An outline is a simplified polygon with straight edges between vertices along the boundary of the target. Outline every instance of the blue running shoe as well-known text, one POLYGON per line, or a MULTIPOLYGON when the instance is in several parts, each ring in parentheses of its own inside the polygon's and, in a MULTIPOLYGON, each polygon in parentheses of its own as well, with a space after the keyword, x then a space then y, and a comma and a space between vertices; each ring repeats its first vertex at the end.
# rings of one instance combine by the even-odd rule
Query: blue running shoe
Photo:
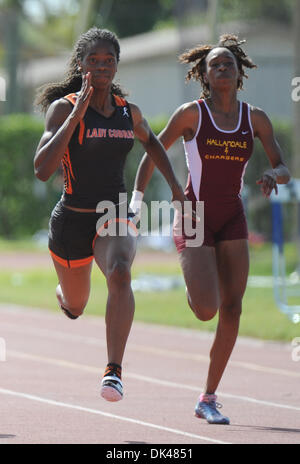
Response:
POLYGON ((205 419, 210 424, 218 424, 229 425, 230 421, 228 417, 222 415, 217 409, 222 407, 222 405, 216 402, 217 396, 209 394, 201 394, 195 408, 195 416, 199 418, 205 419))

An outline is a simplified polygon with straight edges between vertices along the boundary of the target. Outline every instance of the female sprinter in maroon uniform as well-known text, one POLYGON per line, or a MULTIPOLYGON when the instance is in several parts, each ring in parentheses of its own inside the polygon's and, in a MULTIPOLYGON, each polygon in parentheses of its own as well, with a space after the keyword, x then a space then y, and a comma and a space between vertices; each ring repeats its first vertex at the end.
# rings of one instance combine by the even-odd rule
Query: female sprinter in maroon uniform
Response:
MULTIPOLYGON (((243 176, 252 151, 254 137, 259 137, 272 167, 265 171, 257 182, 261 187, 263 193, 267 198, 274 188, 277 192, 277 183, 287 183, 290 177, 289 172, 284 163, 281 150, 274 136, 271 122, 263 111, 237 99, 237 91, 242 88, 245 67, 251 68, 256 67, 242 49, 236 36, 224 35, 217 46, 200 46, 181 55, 181 62, 195 64, 186 77, 199 80, 203 89, 203 93, 200 100, 184 104, 175 111, 168 124, 159 137, 167 150, 179 137, 183 137, 189 173, 185 194, 195 207, 197 201, 204 201, 204 240, 202 246, 187 248, 186 235, 175 233, 180 219, 176 212, 174 223, 174 240, 178 251, 187 289, 187 296, 190 307, 199 319, 205 321, 213 318, 219 308, 219 322, 214 342, 210 354, 210 363, 205 390, 200 396, 195 409, 196 416, 204 418, 210 423, 229 424, 229 419, 217 412, 216 391, 234 346, 237 337, 242 306, 242 301, 247 281, 249 264, 246 220, 240 195, 243 184, 243 176)), ((141 199, 146 186, 152 175, 154 164, 146 153, 141 162, 136 179, 134 197, 141 199)))
POLYGON ((52 212, 49 230, 49 247, 59 281, 56 292, 61 308, 69 318, 75 319, 82 314, 89 298, 91 269, 93 258, 106 277, 108 289, 106 316, 108 364, 102 380, 101 394, 107 401, 116 401, 122 398, 121 364, 134 313, 134 299, 131 287, 130 268, 136 252, 136 237, 129 233, 127 229, 134 226, 126 209, 126 218, 120 218, 119 194, 126 191, 123 175, 125 160, 133 145, 134 135, 138 138, 167 180, 172 190, 173 198, 183 204, 184 194, 176 179, 164 149, 152 132, 137 106, 126 101, 120 87, 113 83, 119 59, 120 49, 116 36, 109 31, 92 28, 81 36, 75 46, 67 76, 63 82, 42 87, 37 103, 47 110, 45 130, 38 146, 34 161, 35 174, 41 181, 47 181, 62 163, 65 177, 65 184, 63 196, 52 212), (102 236, 96 233, 96 227, 103 214, 97 210, 97 204, 106 200, 116 207, 117 215, 114 219, 120 228, 125 222, 126 232, 102 236))

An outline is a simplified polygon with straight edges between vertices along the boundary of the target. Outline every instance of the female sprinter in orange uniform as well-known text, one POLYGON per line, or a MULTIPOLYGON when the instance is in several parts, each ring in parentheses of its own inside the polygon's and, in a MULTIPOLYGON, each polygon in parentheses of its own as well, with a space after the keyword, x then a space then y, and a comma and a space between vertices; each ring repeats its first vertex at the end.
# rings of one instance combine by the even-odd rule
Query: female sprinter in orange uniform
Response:
POLYGON ((62 197, 52 212, 49 230, 49 247, 59 281, 56 293, 61 308, 69 318, 74 319, 81 315, 88 301, 90 289, 90 278, 93 258, 106 277, 108 292, 106 312, 106 325, 108 364, 102 380, 101 395, 108 401, 122 400, 123 390, 121 375, 121 364, 134 313, 134 298, 131 288, 131 267, 136 251, 136 237, 126 232, 134 226, 126 205, 126 217, 122 220, 120 213, 119 194, 126 192, 123 173, 126 158, 132 147, 134 136, 138 138, 167 180, 172 190, 173 198, 183 204, 184 194, 176 179, 164 149, 152 132, 137 106, 126 101, 120 87, 113 83, 119 59, 120 49, 117 37, 109 31, 92 28, 78 39, 74 49, 66 79, 62 83, 46 85, 41 90, 36 102, 47 112, 45 130, 39 143, 34 160, 35 175, 42 181, 47 181, 62 163, 65 177, 65 185, 62 197), (96 209, 101 201, 109 201, 116 209, 115 221, 120 227, 117 234, 97 235, 96 227, 103 214, 96 209))
MULTIPOLYGON (((229 424, 229 418, 224 416, 217 410, 216 391, 234 346, 237 337, 242 306, 242 301, 247 281, 249 264, 246 220, 240 195, 243 183, 243 178, 247 164, 252 152, 254 137, 259 137, 272 167, 264 172, 258 181, 265 196, 268 198, 274 188, 277 192, 277 183, 287 183, 290 178, 289 172, 284 163, 281 150, 274 136, 270 120, 262 110, 238 100, 237 91, 242 88, 245 67, 250 68, 255 67, 250 58, 244 53, 236 36, 224 35, 216 46, 204 45, 188 51, 181 56, 181 62, 195 64, 186 77, 200 80, 203 92, 200 100, 187 103, 177 109, 158 138, 167 150, 179 137, 183 137, 186 156, 189 172, 185 194, 192 203, 194 210, 197 201, 204 201, 204 240, 202 246, 194 247, 187 247, 185 233, 178 235, 176 231, 180 219, 175 212, 174 231, 174 240, 178 251, 187 289, 188 302, 196 317, 203 321, 212 319, 219 308, 219 321, 214 342, 210 354, 210 363, 205 390, 200 396, 195 409, 196 417, 205 418, 209 423, 229 424)), ((154 167, 152 161, 146 153, 142 160, 136 177, 134 197, 140 200, 151 177, 154 167)))

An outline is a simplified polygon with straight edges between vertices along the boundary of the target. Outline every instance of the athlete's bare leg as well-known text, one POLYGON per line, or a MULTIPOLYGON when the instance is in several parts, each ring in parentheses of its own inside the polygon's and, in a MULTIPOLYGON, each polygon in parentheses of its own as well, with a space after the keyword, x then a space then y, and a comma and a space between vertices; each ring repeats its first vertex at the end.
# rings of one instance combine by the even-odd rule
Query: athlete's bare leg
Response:
POLYGON ((221 303, 219 311, 219 320, 214 342, 210 354, 210 363, 205 392, 211 394, 215 393, 234 347, 238 334, 240 317, 242 309, 242 300, 246 287, 249 268, 249 263, 248 244, 247 240, 233 240, 220 242, 216 247, 216 254, 219 276, 219 280, 221 299, 221 303))
POLYGON ((80 316, 83 312, 88 300, 90 292, 90 278, 92 266, 92 262, 86 265, 76 268, 67 268, 63 266, 54 259, 53 261, 59 280, 59 284, 56 290, 56 295, 60 304, 72 314, 75 316, 80 316))
POLYGON ((108 290, 108 296, 106 310, 106 329, 108 360, 109 363, 115 363, 121 366, 127 340, 132 324, 134 313, 134 298, 131 286, 131 267, 136 251, 136 238, 129 235, 125 236, 115 236, 98 237, 96 240, 94 250, 95 261, 106 277, 108 290))
POLYGON ((185 280, 189 305, 198 319, 204 321, 212 319, 215 315, 218 309, 220 302, 218 278, 218 273, 215 250, 213 247, 201 246, 203 247, 191 247, 185 248, 179 256, 181 266, 185 280))
POLYGON ((216 391, 225 369, 237 338, 243 297, 247 281, 249 266, 248 245, 247 240, 234 240, 221 242, 214 247, 186 248, 180 255, 180 261, 187 287, 189 305, 200 320, 208 320, 214 317, 219 307, 219 321, 213 345, 210 354, 210 362, 205 392, 211 394, 216 391))

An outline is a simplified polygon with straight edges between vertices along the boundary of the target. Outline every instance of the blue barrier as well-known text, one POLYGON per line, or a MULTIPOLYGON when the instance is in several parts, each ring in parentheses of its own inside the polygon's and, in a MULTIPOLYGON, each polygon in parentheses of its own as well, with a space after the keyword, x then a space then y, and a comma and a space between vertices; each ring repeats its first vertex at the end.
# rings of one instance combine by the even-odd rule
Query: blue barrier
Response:
MULTIPOLYGON (((297 203, 299 210, 300 200, 300 179, 294 179, 286 185, 278 185, 278 196, 273 192, 270 198, 271 202, 272 216, 272 257, 273 279, 273 288, 275 301, 280 311, 287 315, 294 323, 300 322, 300 305, 289 303, 289 297, 300 297, 300 277, 297 269, 295 272, 293 282, 286 274, 286 267, 284 251, 284 204, 291 203, 297 203)), ((298 220, 298 235, 300 238, 300 220, 298 220)))

